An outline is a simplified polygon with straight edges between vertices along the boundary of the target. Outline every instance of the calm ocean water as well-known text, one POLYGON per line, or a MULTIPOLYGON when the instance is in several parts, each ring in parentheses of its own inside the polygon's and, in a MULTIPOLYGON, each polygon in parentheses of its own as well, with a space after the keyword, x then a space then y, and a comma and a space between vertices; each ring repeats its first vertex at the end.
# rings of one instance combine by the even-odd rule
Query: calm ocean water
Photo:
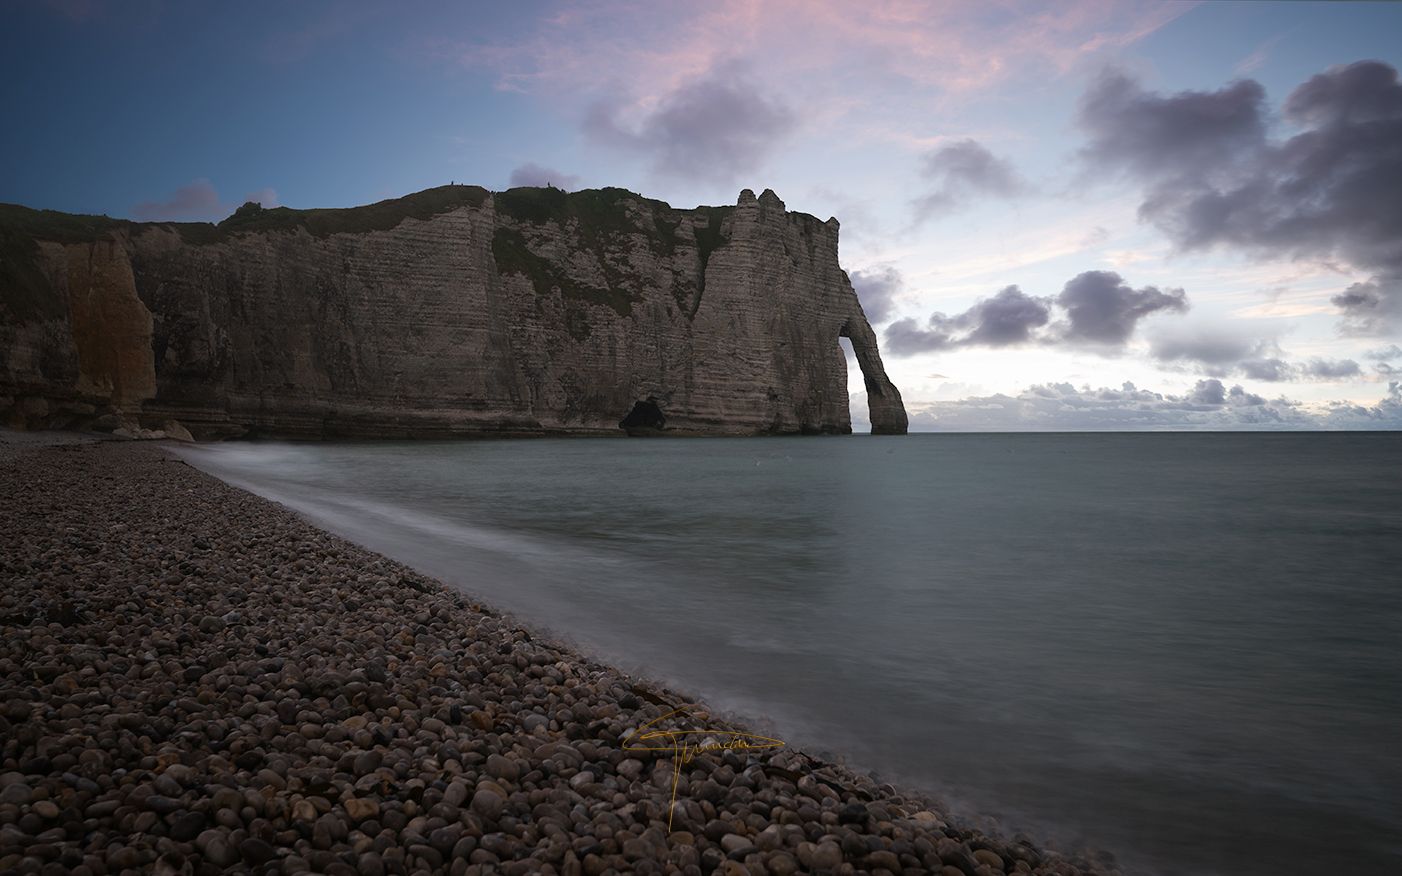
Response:
POLYGON ((551 440, 322 445, 230 444, 184 451, 201 468, 295 508, 318 523, 466 590, 601 657, 707 698, 713 705, 766 721, 785 741, 841 756, 882 776, 1065 847, 1082 842, 1112 851, 1127 874, 1402 873, 1402 433, 1294 434, 1067 434, 691 440, 551 440))

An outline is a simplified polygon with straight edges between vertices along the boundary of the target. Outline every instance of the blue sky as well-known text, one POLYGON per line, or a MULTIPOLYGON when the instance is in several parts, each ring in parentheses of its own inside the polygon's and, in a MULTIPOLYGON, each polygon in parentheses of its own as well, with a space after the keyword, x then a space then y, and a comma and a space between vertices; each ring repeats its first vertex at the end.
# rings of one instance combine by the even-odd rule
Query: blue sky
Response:
POLYGON ((0 201, 129 218, 220 219, 247 198, 299 207, 356 205, 456 180, 494 188, 546 179, 569 188, 618 185, 681 205, 733 203, 740 188, 773 188, 791 208, 842 220, 842 257, 879 332, 917 428, 1399 427, 1402 338, 1402 232, 1387 181, 1399 167, 1402 3, 869 2, 723 0, 715 3, 205 3, 0 0, 0 59, 7 123, 0 127, 0 201))

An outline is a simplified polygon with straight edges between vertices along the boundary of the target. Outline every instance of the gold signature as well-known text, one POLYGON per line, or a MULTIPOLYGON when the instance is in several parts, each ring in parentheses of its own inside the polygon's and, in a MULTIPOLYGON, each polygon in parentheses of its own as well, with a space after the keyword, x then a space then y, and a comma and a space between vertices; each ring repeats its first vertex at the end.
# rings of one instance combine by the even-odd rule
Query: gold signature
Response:
POLYGON ((672 753, 674 766, 667 828, 671 831, 681 768, 684 764, 690 763, 698 754, 710 751, 770 749, 784 746, 782 741, 766 736, 727 730, 699 729, 673 729, 649 728, 686 710, 689 706, 683 706, 640 725, 638 734, 624 746, 624 751, 663 751, 672 753), (720 737, 719 741, 705 742, 693 742, 685 737, 706 736, 720 737), (665 740, 665 745, 638 745, 634 742, 665 740))

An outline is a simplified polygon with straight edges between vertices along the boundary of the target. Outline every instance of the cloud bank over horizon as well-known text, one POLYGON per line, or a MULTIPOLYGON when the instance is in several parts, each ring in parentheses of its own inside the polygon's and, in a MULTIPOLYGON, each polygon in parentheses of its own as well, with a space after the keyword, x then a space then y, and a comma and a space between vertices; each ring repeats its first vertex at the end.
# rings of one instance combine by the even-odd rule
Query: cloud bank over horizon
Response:
MULTIPOLYGON (((1031 385, 1020 392, 912 405, 909 410, 911 432, 1182 430, 1186 431, 1305 430, 1402 430, 1402 382, 1392 381, 1384 398, 1371 406, 1338 400, 1314 409, 1282 396, 1271 399, 1247 391, 1239 384, 1228 387, 1216 378, 1201 379, 1189 390, 1176 394, 1142 389, 1127 381, 1118 388, 1075 386, 1068 382, 1031 385)), ((865 393, 854 394, 853 411, 865 408, 865 393)), ((867 422, 854 414, 854 429, 867 422)))

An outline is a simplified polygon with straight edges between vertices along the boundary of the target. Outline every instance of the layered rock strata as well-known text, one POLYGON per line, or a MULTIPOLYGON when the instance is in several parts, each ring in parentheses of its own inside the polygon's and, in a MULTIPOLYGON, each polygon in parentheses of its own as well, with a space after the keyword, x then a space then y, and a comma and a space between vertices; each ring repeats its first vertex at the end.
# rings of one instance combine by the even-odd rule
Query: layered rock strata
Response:
POLYGON ((243 435, 305 438, 426 436, 483 433, 617 433, 638 404, 658 410, 662 425, 645 432, 692 434, 849 433, 847 365, 836 339, 849 336, 863 372, 874 432, 903 433, 907 424, 899 393, 884 373, 875 336, 838 261, 838 222, 787 211, 774 192, 742 192, 736 206, 683 210, 621 190, 514 189, 496 194, 471 186, 447 186, 361 208, 303 211, 247 205, 222 223, 139 223, 0 206, 0 422, 21 428, 183 425, 199 439, 243 435))

